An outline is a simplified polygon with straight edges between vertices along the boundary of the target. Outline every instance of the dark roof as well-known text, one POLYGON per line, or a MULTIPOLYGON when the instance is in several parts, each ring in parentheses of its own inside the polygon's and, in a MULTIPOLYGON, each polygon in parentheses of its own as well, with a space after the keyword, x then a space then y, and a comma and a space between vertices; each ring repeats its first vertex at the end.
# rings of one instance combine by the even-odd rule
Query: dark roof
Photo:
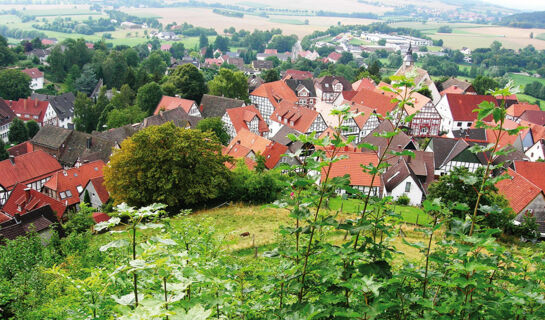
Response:
POLYGON ((454 137, 457 138, 465 138, 474 140, 478 140, 487 141, 486 133, 486 129, 482 128, 472 128, 468 129, 456 130, 452 132, 454 137))
POLYGON ((66 141, 71 134, 72 130, 62 128, 54 126, 43 126, 38 132, 31 140, 31 144, 41 146, 56 150, 60 148, 66 141))
MULTIPOLYGON (((468 149, 470 147, 477 144, 484 145, 489 144, 485 142, 466 141, 462 139, 448 138, 436 137, 431 139, 430 146, 434 153, 435 168, 440 168, 453 159, 457 158, 461 161, 465 161, 469 162, 472 160, 466 157, 473 155, 468 149), (464 157, 464 159, 460 159, 460 157, 464 157)), ((487 155, 481 153, 474 155, 478 161, 482 164, 486 163, 487 155)))
POLYGON ((206 94, 204 94, 201 100, 200 109, 201 113, 204 118, 217 117, 222 117, 225 113, 227 109, 235 108, 243 106, 245 104, 242 100, 223 97, 206 94))
POLYGON ((325 76, 315 80, 316 87, 317 86, 319 86, 322 92, 333 92, 333 83, 337 81, 341 83, 343 87, 342 91, 352 91, 353 89, 351 83, 343 77, 341 76, 325 76))
POLYGON ((141 129, 156 125, 161 125, 167 122, 173 122, 175 126, 184 128, 189 126, 191 128, 195 128, 198 122, 202 119, 201 117, 191 116, 180 107, 178 107, 173 109, 159 113, 159 114, 148 117, 144 119, 140 125, 141 129))
POLYGON ((93 91, 90 96, 92 98, 97 98, 100 92, 101 87, 104 85, 103 80, 104 79, 100 78, 95 87, 93 91))
POLYGON ((96 131, 92 131, 92 135, 114 143, 120 144, 124 140, 129 137, 130 137, 138 131, 139 127, 136 127, 131 124, 129 124, 122 127, 111 129, 102 132, 96 131))
POLYGON ((409 167, 405 159, 400 159, 400 161, 389 168, 381 177, 386 191, 390 192, 409 176, 414 180, 423 193, 426 192, 421 184, 419 179, 409 167))
POLYGON ((310 92, 309 95, 311 97, 316 97, 316 93, 313 80, 312 79, 298 80, 292 79, 289 79, 285 80, 286 84, 293 90, 295 94, 297 94, 297 90, 300 86, 304 86, 310 92))
POLYGON ((248 87, 250 92, 251 92, 260 86, 265 83, 263 79, 261 77, 253 75, 254 76, 249 77, 248 80, 248 87))
POLYGON ((461 89, 465 92, 468 88, 472 87, 472 84, 468 82, 455 78, 450 78, 442 83, 441 86, 442 86, 442 90, 446 89, 452 86, 455 86, 461 89))
POLYGON ((74 105, 75 97, 72 92, 68 92, 63 94, 59 96, 51 97, 48 100, 53 108, 54 108, 60 120, 64 120, 64 119, 72 117, 74 114, 74 105))
MULTIPOLYGON (((388 142, 386 138, 380 137, 375 136, 375 134, 379 134, 387 132, 392 132, 394 128, 392 124, 389 120, 385 120, 380 123, 379 126, 372 131, 365 137, 361 141, 378 147, 379 154, 382 154, 385 150, 387 146, 388 142)), ((403 132, 399 132, 393 139, 390 145, 389 150, 394 151, 401 151, 405 149, 414 149, 414 145, 412 141, 412 138, 403 132)))
POLYGON ((26 55, 34 55, 40 58, 41 58, 45 57, 49 55, 51 50, 49 49, 33 49, 33 50, 26 53, 26 55))
POLYGON ((17 217, 17 219, 12 219, 1 224, 0 225, 0 236, 7 239, 12 240, 20 236, 24 236, 32 230, 38 232, 42 231, 52 226, 53 224, 58 222, 58 220, 50 206, 47 205, 17 217))
POLYGON ((519 118, 520 120, 524 120, 531 123, 537 124, 543 126, 545 125, 545 111, 529 110, 525 110, 519 118))
POLYGON ((0 98, 0 126, 2 126, 11 122, 16 115, 15 114, 4 100, 0 98))
POLYGON ((273 62, 268 60, 260 61, 262 60, 253 60, 252 63, 253 68, 258 69, 272 69, 273 67, 273 62))
POLYGON ((65 149, 59 158, 59 162, 64 165, 72 167, 78 160, 82 163, 88 161, 102 160, 107 163, 112 152, 112 148, 116 145, 112 142, 87 133, 77 131, 73 131, 72 135, 67 139, 65 149), (90 148, 87 146, 89 139, 91 143, 90 148))

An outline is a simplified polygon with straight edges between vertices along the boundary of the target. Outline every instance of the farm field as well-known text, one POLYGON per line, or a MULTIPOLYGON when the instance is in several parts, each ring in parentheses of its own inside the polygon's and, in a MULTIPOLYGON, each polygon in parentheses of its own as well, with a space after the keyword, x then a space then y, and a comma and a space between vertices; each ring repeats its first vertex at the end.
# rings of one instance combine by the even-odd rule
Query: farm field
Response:
POLYGON ((283 34, 289 35, 294 34, 300 38, 317 30, 325 30, 332 25, 336 25, 339 21, 343 24, 369 24, 378 20, 366 19, 327 17, 303 16, 296 17, 292 16, 273 15, 269 18, 265 18, 246 14, 243 18, 229 17, 213 13, 212 9, 202 8, 128 8, 121 10, 127 13, 133 15, 161 17, 159 21, 164 24, 175 22, 179 24, 187 23, 202 27, 214 28, 218 33, 222 33, 224 29, 231 27, 253 31, 254 29, 261 30, 269 30, 273 28, 279 28, 283 30, 283 34), (308 19, 309 25, 297 24, 308 19))

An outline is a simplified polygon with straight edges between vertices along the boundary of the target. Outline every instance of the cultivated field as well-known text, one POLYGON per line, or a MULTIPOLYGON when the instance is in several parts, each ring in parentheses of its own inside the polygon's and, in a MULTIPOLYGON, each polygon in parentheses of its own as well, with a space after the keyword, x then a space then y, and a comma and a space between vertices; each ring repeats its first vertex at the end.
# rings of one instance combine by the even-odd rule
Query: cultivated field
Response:
POLYGON ((269 18, 266 18, 245 14, 243 18, 229 17, 213 13, 212 9, 202 8, 129 8, 121 10, 132 15, 162 17, 158 20, 164 24, 175 22, 180 25, 186 22, 193 25, 202 27, 213 28, 221 34, 224 29, 234 26, 237 30, 242 29, 253 31, 254 29, 261 30, 269 30, 273 28, 278 28, 282 29, 284 34, 295 34, 301 38, 306 35, 318 30, 325 30, 332 25, 336 25, 339 21, 343 24, 369 24, 377 20, 367 19, 346 18, 332 17, 298 16, 290 16, 274 15, 269 18), (309 25, 299 24, 307 19, 309 20, 309 25))

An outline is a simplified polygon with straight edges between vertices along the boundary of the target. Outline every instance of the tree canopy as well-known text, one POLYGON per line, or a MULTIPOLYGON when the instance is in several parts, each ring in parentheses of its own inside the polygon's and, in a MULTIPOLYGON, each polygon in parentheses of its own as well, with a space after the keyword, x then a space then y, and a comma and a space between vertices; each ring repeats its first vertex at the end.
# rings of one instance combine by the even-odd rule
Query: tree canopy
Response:
POLYGON ((122 142, 121 148, 112 155, 109 165, 104 169, 105 183, 116 203, 126 202, 131 205, 140 206, 158 202, 164 203, 176 209, 200 204, 218 197, 228 181, 229 175, 228 170, 224 164, 229 158, 222 155, 221 144, 213 133, 176 127, 172 122, 161 125, 149 127, 122 142))
POLYGON ((234 71, 226 68, 221 68, 219 74, 215 76, 213 80, 208 83, 210 94, 218 96, 224 96, 230 98, 235 98, 247 101, 249 100, 248 91, 248 85, 246 76, 242 72, 238 71, 234 71))
POLYGON ((17 100, 20 98, 26 98, 30 96, 31 92, 30 86, 31 78, 26 74, 16 69, 5 69, 0 71, 0 97, 7 100, 17 100))
POLYGON ((8 133, 8 138, 11 144, 19 144, 27 140, 28 140, 28 130, 24 122, 18 118, 14 118, 10 126, 8 133))
MULTIPOLYGON (((193 100, 194 100, 199 104, 203 94, 207 93, 208 89, 207 89, 203 74, 192 64, 185 64, 176 68, 169 77, 168 81, 163 84, 163 89, 166 87, 170 87, 178 94, 183 98, 193 100)), ((164 94, 169 94, 166 90, 164 94)))
POLYGON ((223 145, 227 145, 230 138, 226 131, 223 123, 220 117, 214 117, 210 118, 207 118, 200 121, 197 125, 197 129, 198 129, 204 132, 209 131, 213 132, 219 140, 223 145))

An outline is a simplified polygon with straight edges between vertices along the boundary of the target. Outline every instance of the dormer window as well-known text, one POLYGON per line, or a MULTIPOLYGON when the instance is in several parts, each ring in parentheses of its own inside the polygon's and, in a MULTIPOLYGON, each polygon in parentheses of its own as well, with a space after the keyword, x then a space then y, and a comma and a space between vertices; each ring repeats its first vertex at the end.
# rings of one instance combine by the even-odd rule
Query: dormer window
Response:
POLYGON ((82 194, 81 193, 83 192, 83 187, 80 185, 78 185, 77 188, 78 193, 82 194))
POLYGON ((66 198, 66 193, 65 192, 61 192, 60 195, 61 200, 66 198))

